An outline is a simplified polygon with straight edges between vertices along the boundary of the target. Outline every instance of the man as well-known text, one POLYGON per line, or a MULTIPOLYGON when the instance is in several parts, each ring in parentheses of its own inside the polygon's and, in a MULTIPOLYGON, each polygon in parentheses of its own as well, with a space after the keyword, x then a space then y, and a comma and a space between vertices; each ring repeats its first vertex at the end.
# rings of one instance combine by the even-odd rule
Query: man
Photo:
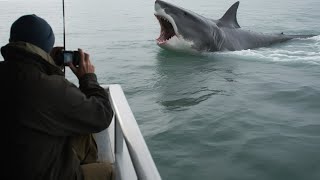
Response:
MULTIPOLYGON (((0 107, 1 131, 4 145, 1 151, 3 166, 0 179, 25 180, 56 180, 109 179, 115 178, 110 165, 97 162, 97 147, 91 134, 99 132, 107 128, 112 120, 113 112, 107 95, 103 88, 98 84, 96 76, 88 54, 79 49, 80 61, 78 68, 70 63, 70 67, 79 80, 79 88, 65 79, 63 71, 55 63, 50 55, 55 41, 54 34, 49 24, 43 19, 35 15, 25 15, 16 20, 11 27, 9 43, 0 49, 5 61, 0 62, 0 107)), ((60 48, 54 48, 55 52, 60 48)))

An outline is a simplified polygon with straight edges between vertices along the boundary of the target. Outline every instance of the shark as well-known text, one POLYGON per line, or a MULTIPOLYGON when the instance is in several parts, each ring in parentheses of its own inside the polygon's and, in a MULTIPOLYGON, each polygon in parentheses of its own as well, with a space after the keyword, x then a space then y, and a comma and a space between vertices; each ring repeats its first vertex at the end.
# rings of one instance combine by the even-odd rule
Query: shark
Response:
POLYGON ((158 19, 160 26, 160 36, 156 39, 157 45, 164 49, 187 52, 207 52, 230 51, 236 51, 270 46, 274 44, 284 42, 296 38, 308 38, 316 35, 288 35, 283 33, 273 34, 269 34, 251 31, 241 28, 237 20, 237 12, 240 2, 238 1, 231 6, 220 19, 213 19, 207 18, 194 12, 172 4, 161 0, 156 0, 154 7, 154 16, 158 19))

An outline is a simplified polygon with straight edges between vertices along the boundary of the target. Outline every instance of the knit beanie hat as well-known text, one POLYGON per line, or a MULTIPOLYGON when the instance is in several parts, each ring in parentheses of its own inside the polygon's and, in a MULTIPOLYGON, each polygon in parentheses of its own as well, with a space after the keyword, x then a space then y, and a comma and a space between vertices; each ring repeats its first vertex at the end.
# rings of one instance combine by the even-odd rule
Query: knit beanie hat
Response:
POLYGON ((30 43, 37 46, 42 49, 48 53, 52 50, 55 41, 55 37, 51 27, 45 20, 39 17, 34 14, 30 15, 25 15, 21 17, 14 22, 11 27, 10 36, 9 42, 14 42, 21 41, 30 43))

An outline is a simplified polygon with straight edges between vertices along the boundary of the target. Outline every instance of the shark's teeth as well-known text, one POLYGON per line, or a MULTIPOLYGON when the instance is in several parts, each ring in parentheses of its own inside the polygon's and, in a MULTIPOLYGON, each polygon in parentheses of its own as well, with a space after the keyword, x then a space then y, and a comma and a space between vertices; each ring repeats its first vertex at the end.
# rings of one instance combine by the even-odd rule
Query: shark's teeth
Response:
POLYGON ((170 23, 169 20, 161 16, 159 16, 160 18, 161 19, 169 23, 170 23))
POLYGON ((167 22, 170 22, 165 18, 160 16, 161 19, 167 22))
POLYGON ((160 15, 155 14, 156 18, 159 20, 161 28, 160 34, 159 38, 156 39, 158 44, 164 44, 168 42, 172 37, 178 35, 175 32, 174 28, 172 23, 171 23, 172 21, 168 19, 168 17, 160 15))
POLYGON ((166 43, 174 37, 176 36, 173 36, 165 40, 158 41, 158 44, 162 44, 166 43))

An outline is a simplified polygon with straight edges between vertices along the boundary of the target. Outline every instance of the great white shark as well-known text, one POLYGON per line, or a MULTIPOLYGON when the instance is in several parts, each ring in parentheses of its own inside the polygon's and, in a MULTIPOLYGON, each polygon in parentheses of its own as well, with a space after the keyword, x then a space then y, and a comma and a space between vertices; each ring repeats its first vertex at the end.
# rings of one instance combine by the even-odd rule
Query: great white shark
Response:
POLYGON ((290 40, 294 38, 307 38, 315 35, 287 35, 283 33, 275 34, 265 34, 242 29, 238 23, 237 18, 237 11, 240 2, 238 1, 231 6, 221 18, 216 20, 207 18, 191 11, 160 0, 156 0, 154 5, 155 13, 154 13, 159 22, 161 27, 160 36, 157 40, 157 45, 163 48, 178 51, 186 51, 201 52, 205 51, 209 52, 224 51, 232 51, 250 49, 269 46, 278 43, 290 40))

